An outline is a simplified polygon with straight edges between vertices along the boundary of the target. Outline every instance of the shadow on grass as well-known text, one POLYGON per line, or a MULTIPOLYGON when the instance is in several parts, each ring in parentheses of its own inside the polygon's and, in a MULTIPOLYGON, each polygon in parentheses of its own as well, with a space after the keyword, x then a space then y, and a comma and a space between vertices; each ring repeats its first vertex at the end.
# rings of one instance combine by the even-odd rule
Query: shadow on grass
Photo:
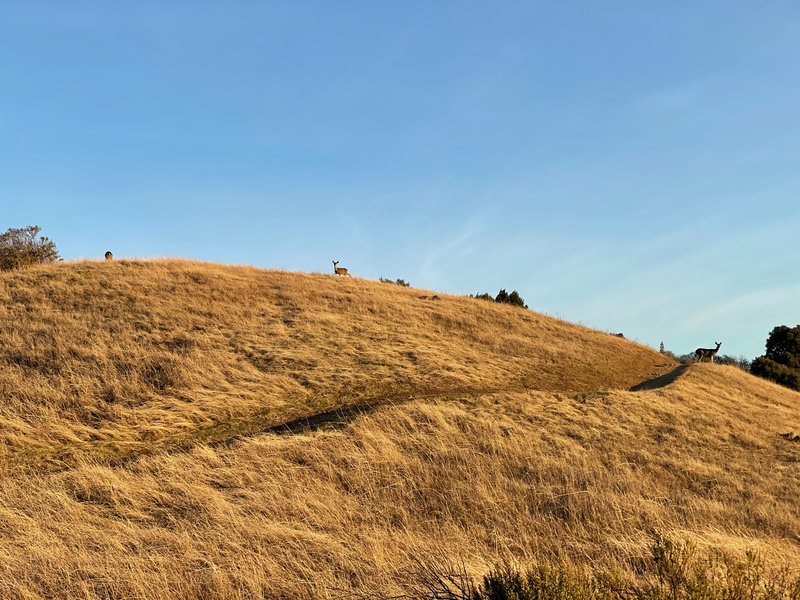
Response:
POLYGON ((644 391, 657 389, 665 387, 671 384, 679 378, 687 369, 689 365, 681 365, 671 371, 658 377, 644 381, 630 388, 630 391, 644 391))

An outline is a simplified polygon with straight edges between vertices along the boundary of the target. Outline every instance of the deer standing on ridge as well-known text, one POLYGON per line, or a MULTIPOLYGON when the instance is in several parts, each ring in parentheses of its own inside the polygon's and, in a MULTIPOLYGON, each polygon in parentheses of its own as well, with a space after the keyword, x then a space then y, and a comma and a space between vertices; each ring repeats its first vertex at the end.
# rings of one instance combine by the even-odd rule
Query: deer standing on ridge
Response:
POLYGON ((710 362, 713 363, 714 361, 714 357, 718 352, 722 342, 715 342, 716 346, 717 347, 713 349, 701 348, 696 349, 695 354, 697 361, 701 361, 705 358, 709 358, 710 362))
POLYGON ((337 265, 339 261, 332 261, 333 263, 334 270, 336 275, 351 277, 351 276, 346 268, 340 268, 335 265, 337 265))

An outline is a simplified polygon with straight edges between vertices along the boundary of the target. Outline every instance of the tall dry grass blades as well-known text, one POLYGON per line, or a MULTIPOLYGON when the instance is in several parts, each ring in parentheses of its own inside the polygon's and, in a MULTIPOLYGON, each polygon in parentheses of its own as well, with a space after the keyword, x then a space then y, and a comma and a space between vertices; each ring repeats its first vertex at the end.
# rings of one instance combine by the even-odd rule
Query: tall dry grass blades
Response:
POLYGON ((302 275, 190 263, 117 261, 49 266, 0 276, 0 598, 199 598, 206 599, 363 597, 375 591, 403 594, 418 557, 446 554, 477 580, 495 564, 571 561, 581 568, 616 568, 633 577, 641 568, 654 527, 701 549, 757 550, 768 564, 800 563, 799 445, 778 435, 800 424, 799 394, 725 366, 693 365, 668 379, 657 379, 663 358, 653 351, 607 335, 513 308, 448 296, 422 301, 417 290, 325 275, 302 275), (401 396, 416 400, 382 406, 358 416, 278 434, 258 432, 350 403, 401 396), (652 381, 639 392, 622 391, 646 378, 652 381))
POLYGON ((789 568, 769 569, 755 553, 747 551, 741 559, 717 552, 702 560, 696 557, 694 544, 677 542, 656 534, 650 560, 646 561, 634 579, 616 571, 592 572, 563 563, 540 563, 523 570, 506 564, 492 569, 478 584, 463 567, 446 560, 424 563, 406 597, 415 600, 628 600, 632 598, 639 600, 800 600, 800 575, 791 575, 789 568))
POLYGON ((717 547, 737 555, 755 549, 769 565, 800 564, 797 462, 800 450, 773 433, 784 421, 799 418, 796 394, 730 368, 697 365, 670 387, 640 393, 624 392, 583 396, 538 392, 491 395, 384 407, 335 429, 292 435, 266 434, 214 447, 196 446, 187 452, 146 457, 116 468, 88 464, 48 476, 7 477, 0 482, 0 596, 199 598, 332 598, 374 593, 404 594, 416 568, 415 557, 446 555, 478 579, 494 564, 568 561, 596 570, 614 567, 634 578, 648 557, 652 529, 657 528, 677 539, 694 539, 700 556, 717 547), (772 403, 740 410, 743 398, 768 397, 776 390, 772 403), (664 413, 673 415, 664 429, 664 413))
POLYGON ((332 275, 308 275, 178 261, 124 261, 85 262, 34 267, 24 271, 0 274, 0 392, 5 401, 0 416, 0 444, 7 449, 0 470, 61 468, 81 457, 116 462, 132 455, 214 441, 275 426, 286 421, 351 404, 401 396, 520 388, 586 389, 634 384, 664 359, 648 348, 628 343, 611 343, 600 333, 532 313, 491 306, 464 298, 443 296, 435 303, 421 301, 416 291, 362 280, 338 280, 332 275))

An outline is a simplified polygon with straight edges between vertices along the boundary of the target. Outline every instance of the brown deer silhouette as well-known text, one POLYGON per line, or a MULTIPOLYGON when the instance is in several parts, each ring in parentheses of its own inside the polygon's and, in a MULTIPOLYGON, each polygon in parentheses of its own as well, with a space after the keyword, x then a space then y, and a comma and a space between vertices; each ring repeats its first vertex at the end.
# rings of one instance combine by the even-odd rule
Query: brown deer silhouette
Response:
POLYGON ((696 349, 695 354, 697 361, 701 361, 705 358, 709 358, 710 362, 713 363, 714 361, 714 357, 718 352, 722 342, 715 342, 716 346, 717 347, 713 349, 701 348, 696 349))
POLYGON ((332 261, 333 263, 334 270, 336 275, 351 277, 351 276, 346 268, 340 268, 335 265, 337 265, 339 261, 332 261))

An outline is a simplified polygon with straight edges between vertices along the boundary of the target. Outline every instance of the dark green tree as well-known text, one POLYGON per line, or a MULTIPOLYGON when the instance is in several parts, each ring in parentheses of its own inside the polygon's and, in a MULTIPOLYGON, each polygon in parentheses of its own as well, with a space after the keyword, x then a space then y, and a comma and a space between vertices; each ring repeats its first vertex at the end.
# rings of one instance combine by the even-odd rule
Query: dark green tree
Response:
POLYGON ((42 228, 36 226, 29 226, 24 228, 10 228, 0 236, 0 270, 10 270, 22 268, 36 264, 55 262, 61 260, 58 251, 54 242, 43 236, 36 239, 42 228))
POLYGON ((501 289, 495 298, 495 301, 499 303, 506 303, 514 305, 523 308, 528 308, 523 299, 516 290, 512 291, 511 294, 507 293, 505 289, 501 289))
POLYGON ((524 301, 524 300, 515 289, 509 296, 509 303, 516 306, 522 307, 527 309, 528 307, 524 301))
POLYGON ((755 359, 750 367, 751 373, 771 380, 796 390, 800 391, 800 324, 793 328, 784 325, 773 328, 766 342, 766 354, 755 359))
POLYGON ((778 326, 773 329, 768 338, 766 344, 766 357, 779 363, 791 368, 800 368, 800 324, 793 328, 786 326, 778 326))
POLYGON ((524 308, 528 308, 523 299, 516 290, 513 291, 509 294, 505 289, 501 289, 494 298, 488 293, 470 294, 470 297, 480 299, 502 303, 510 304, 524 308))

